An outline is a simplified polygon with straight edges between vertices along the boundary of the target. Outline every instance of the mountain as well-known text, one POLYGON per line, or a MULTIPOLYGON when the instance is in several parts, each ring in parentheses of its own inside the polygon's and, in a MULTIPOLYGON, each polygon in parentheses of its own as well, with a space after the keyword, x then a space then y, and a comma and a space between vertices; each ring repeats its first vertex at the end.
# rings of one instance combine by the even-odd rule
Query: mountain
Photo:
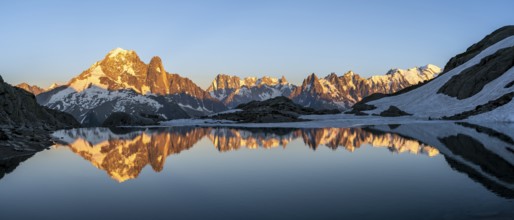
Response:
POLYGON ((252 101, 260 101, 281 96, 289 96, 295 87, 295 86, 287 82, 284 76, 280 79, 265 76, 261 78, 249 77, 242 79, 236 76, 231 76, 222 74, 218 74, 207 90, 211 96, 221 101, 229 108, 233 108, 240 104, 252 101))
POLYGON ((135 51, 118 48, 109 52, 104 59, 95 63, 89 68, 76 77, 70 80, 67 84, 51 89, 36 96, 39 103, 50 108, 70 113, 84 125, 98 126, 113 112, 123 112, 131 114, 147 114, 158 115, 165 119, 185 118, 215 113, 227 109, 222 103, 212 97, 190 80, 179 75, 166 72, 159 57, 153 57, 149 64, 143 63, 135 51))
POLYGON ((423 84, 382 98, 366 100, 357 105, 361 114, 380 114, 393 107, 414 117, 421 118, 455 119, 456 120, 465 119, 483 121, 514 121, 513 103, 514 91, 514 26, 506 26, 492 33, 477 43, 468 48, 465 52, 450 59, 443 74, 423 84))
POLYGON ((51 84, 47 89, 44 90, 46 91, 51 90, 60 86, 59 84, 55 83, 51 84))
POLYGON ((33 94, 26 91, 20 88, 14 87, 4 82, 0 75, 0 106, 3 106, 0 109, 0 165, 6 159, 14 158, 14 157, 31 155, 38 151, 42 150, 52 144, 49 137, 50 131, 58 129, 76 127, 80 125, 71 115, 43 107, 38 104, 33 94))
POLYGON ((293 101, 301 105, 317 109, 345 109, 349 108, 354 104, 358 102, 363 98, 375 93, 393 93, 402 89, 431 79, 437 76, 442 70, 438 67, 430 64, 429 65, 405 70, 401 69, 391 69, 384 75, 373 76, 368 78, 364 78, 354 72, 350 71, 341 76, 337 76, 334 72, 323 78, 320 78, 314 73, 310 75, 303 81, 302 85, 295 88, 290 96, 293 101))
POLYGON ((35 95, 37 95, 45 91, 44 89, 35 85, 30 85, 26 83, 21 83, 15 86, 16 87, 20 88, 35 95))

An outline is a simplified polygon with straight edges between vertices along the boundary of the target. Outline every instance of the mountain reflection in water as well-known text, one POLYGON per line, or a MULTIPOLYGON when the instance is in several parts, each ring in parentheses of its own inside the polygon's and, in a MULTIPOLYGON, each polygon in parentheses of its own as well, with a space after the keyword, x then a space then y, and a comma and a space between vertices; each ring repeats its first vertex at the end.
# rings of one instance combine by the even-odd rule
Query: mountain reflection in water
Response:
POLYGON ((119 182, 137 178, 145 166, 150 165, 156 173, 162 171, 167 157, 192 148, 204 137, 220 152, 227 152, 241 149, 274 148, 286 148, 291 141, 300 140, 310 149, 315 150, 323 146, 335 150, 341 148, 353 152, 366 145, 374 147, 386 148, 393 153, 402 153, 419 154, 432 157, 442 154, 451 168, 466 175, 498 195, 508 198, 514 198, 514 132, 510 125, 495 125, 491 127, 462 123, 443 123, 445 124, 405 125, 380 125, 357 128, 312 128, 308 129, 288 128, 230 128, 188 127, 133 129, 86 128, 59 131, 54 134, 60 143, 57 147, 67 147, 76 154, 89 161, 98 168, 107 172, 110 177, 119 182))
POLYGON ((197 127, 180 127, 176 128, 135 130, 100 128, 88 128, 58 131, 54 135, 60 138, 61 143, 77 154, 89 161, 98 168, 104 170, 114 179, 120 183, 137 177, 144 167, 149 164, 156 172, 161 171, 168 156, 190 149, 200 140, 205 137, 209 139, 219 152, 226 152, 246 148, 251 149, 285 147, 293 140, 300 139, 310 148, 315 150, 321 146, 325 146, 334 149, 342 148, 352 152, 364 145, 368 144, 374 147, 387 147, 391 152, 400 153, 408 152, 414 154, 424 154, 431 157, 438 155, 439 151, 435 148, 410 138, 403 137, 394 133, 374 132, 361 128, 327 128, 305 129, 262 129, 207 128, 197 127))

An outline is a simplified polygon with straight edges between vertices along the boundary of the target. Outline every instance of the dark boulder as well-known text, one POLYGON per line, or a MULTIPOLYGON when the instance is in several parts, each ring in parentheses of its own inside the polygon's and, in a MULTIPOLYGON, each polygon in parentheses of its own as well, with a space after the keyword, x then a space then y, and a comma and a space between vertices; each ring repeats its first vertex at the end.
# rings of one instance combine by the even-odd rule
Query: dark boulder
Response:
POLYGON ((380 113, 379 116, 386 117, 396 117, 400 116, 413 115, 399 109, 398 107, 394 106, 390 106, 388 109, 380 113))
POLYGON ((351 111, 345 112, 345 114, 354 114, 358 116, 364 116, 369 115, 369 114, 362 112, 365 111, 376 109, 376 106, 367 104, 364 102, 360 102, 358 103, 357 103, 353 106, 351 111))

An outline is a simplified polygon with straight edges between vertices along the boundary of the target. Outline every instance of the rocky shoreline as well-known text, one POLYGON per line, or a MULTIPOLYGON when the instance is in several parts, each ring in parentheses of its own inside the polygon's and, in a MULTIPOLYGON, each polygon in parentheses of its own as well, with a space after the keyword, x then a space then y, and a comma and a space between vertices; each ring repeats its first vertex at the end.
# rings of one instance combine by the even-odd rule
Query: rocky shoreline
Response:
POLYGON ((22 157, 29 157, 34 154, 54 144, 50 135, 55 130, 67 128, 79 127, 80 125, 71 115, 61 112, 43 107, 37 104, 34 95, 22 89, 14 87, 9 84, 4 82, 0 75, 0 106, 3 106, 0 110, 0 167, 4 167, 3 164, 12 164, 13 158, 22 157))
POLYGON ((24 128, 26 129, 12 128, 4 128, 0 130, 0 179, 6 174, 11 172, 22 162, 30 158, 37 153, 52 146, 54 143, 50 135, 53 131, 41 129, 32 129, 24 128))

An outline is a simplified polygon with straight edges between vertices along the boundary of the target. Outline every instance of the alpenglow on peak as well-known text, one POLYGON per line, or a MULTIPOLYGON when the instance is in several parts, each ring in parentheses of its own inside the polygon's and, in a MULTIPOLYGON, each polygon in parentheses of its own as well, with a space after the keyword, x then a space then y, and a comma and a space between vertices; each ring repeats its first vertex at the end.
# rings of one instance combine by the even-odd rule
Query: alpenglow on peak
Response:
POLYGON ((118 55, 119 54, 125 55, 126 54, 135 52, 132 50, 126 50, 122 48, 119 47, 114 49, 110 51, 109 50, 108 57, 114 57, 118 55))

